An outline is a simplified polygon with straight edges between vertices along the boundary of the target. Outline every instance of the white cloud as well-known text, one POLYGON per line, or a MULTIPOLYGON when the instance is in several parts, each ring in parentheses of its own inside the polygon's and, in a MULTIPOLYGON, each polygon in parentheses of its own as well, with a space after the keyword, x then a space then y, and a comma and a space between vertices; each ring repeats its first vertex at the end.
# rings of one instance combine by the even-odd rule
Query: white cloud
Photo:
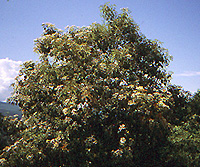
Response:
POLYGON ((200 76, 200 72, 196 71, 188 71, 178 74, 174 74, 174 76, 182 76, 187 77, 200 76))
POLYGON ((20 67, 20 66, 22 63, 22 61, 14 61, 8 58, 4 58, 6 59, 0 59, 0 101, 5 101, 7 97, 9 97, 12 90, 10 87, 11 83, 13 83, 14 79, 18 74, 20 67))

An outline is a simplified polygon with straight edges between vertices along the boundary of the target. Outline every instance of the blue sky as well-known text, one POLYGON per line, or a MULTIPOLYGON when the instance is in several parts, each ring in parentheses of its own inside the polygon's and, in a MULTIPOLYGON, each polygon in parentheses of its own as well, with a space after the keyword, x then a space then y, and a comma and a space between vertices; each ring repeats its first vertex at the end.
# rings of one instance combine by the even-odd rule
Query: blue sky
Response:
MULTIPOLYGON (((34 60, 38 60, 38 55, 33 53, 34 39, 38 38, 42 33, 42 29, 41 24, 47 22, 55 24, 57 28, 64 29, 68 25, 87 26, 96 21, 96 22, 101 23, 102 18, 100 16, 99 6, 109 1, 101 0, 102 1, 87 0, 13 0, 1 0, 0 3, 0 101, 5 100, 11 90, 9 86, 13 79, 17 74, 19 64, 30 59, 34 60)), ((200 42, 200 0, 123 0, 110 0, 109 2, 116 5, 117 10, 123 7, 128 7, 134 20, 140 27, 142 33, 148 38, 153 39, 157 39, 163 42, 163 46, 168 49, 170 54, 173 56, 173 60, 170 64, 168 70, 174 72, 173 76, 172 83, 183 86, 184 89, 195 93, 200 87, 200 68, 199 64, 200 60, 200 50, 199 46, 200 42)))

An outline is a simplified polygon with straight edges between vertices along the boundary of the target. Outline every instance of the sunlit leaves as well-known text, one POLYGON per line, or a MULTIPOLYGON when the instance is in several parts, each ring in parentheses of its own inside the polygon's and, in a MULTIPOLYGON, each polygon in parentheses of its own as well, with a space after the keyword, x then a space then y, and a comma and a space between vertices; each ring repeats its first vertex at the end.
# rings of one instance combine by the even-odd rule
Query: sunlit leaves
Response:
POLYGON ((7 163, 11 165, 15 163, 18 159, 22 159, 21 164, 29 166, 38 162, 42 164, 41 166, 99 166, 100 162, 102 166, 119 166, 126 162, 126 166, 142 166, 143 162, 143 154, 147 161, 154 164, 155 158, 148 160, 149 155, 144 154, 147 152, 155 157, 159 155, 157 150, 165 143, 168 133, 167 122, 163 115, 169 111, 169 101, 171 94, 166 89, 169 79, 166 71, 169 61, 169 56, 166 50, 160 46, 159 42, 147 39, 140 31, 137 25, 130 16, 130 12, 125 7, 119 15, 113 5, 106 4, 101 7, 102 15, 104 19, 104 24, 94 23, 87 27, 68 26, 65 32, 56 28, 55 25, 48 23, 42 25, 44 30, 42 35, 35 42, 35 46, 34 51, 39 54, 39 61, 35 63, 30 61, 23 64, 18 77, 13 85, 14 90, 13 95, 9 100, 12 103, 18 104, 21 108, 23 112, 23 123, 26 128, 20 133, 23 138, 19 139, 17 155, 13 149, 14 147, 5 149, 1 157, 3 162, 5 157, 7 163))
POLYGON ((168 160, 174 159, 177 160, 177 164, 185 165, 190 166, 198 166, 200 162, 199 160, 200 152, 199 154, 200 146, 200 136, 199 138, 200 132, 200 116, 195 114, 189 117, 189 119, 185 122, 181 122, 183 123, 179 126, 174 126, 172 130, 173 133, 169 136, 169 141, 171 142, 166 148, 166 150, 170 153, 166 156, 168 156, 168 160))

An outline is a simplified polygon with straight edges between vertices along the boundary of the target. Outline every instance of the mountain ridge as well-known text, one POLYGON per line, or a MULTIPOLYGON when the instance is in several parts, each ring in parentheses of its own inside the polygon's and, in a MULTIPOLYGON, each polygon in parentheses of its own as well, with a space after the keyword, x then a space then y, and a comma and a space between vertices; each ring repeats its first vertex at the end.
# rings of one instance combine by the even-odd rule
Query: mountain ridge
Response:
POLYGON ((19 107, 15 105, 10 104, 5 102, 0 102, 0 113, 4 116, 13 116, 17 114, 19 117, 20 119, 22 117, 22 113, 19 107))

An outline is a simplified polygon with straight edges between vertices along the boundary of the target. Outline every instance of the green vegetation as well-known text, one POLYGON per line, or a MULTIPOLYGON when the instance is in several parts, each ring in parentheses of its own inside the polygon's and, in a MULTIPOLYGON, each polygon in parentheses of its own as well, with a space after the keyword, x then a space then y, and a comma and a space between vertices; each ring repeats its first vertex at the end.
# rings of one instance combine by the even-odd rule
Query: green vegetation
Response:
POLYGON ((58 29, 53 24, 43 24, 43 35, 35 41, 35 51, 39 54, 40 62, 29 61, 24 63, 13 86, 14 91, 12 96, 8 99, 9 102, 20 106, 23 115, 21 120, 13 119, 7 117, 1 118, 2 136, 7 136, 8 140, 3 141, 1 146, 0 165, 5 166, 41 166, 107 166, 142 166, 146 167, 155 166, 199 166, 199 90, 193 97, 181 88, 175 85, 170 85, 170 79, 171 75, 167 73, 166 69, 171 59, 166 49, 162 48, 159 42, 148 39, 141 33, 137 25, 130 16, 128 9, 124 9, 118 14, 114 6, 107 4, 100 7, 104 21, 102 24, 94 23, 87 27, 68 27, 66 32, 58 29))

